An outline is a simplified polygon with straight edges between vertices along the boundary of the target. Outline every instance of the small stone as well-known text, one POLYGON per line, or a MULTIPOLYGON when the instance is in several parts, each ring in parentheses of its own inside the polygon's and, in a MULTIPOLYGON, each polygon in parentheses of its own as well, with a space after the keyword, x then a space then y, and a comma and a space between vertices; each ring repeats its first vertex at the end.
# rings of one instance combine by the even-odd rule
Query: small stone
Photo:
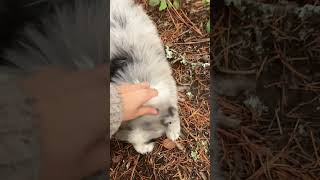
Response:
POLYGON ((130 160, 126 165, 126 167, 128 170, 131 164, 130 160))

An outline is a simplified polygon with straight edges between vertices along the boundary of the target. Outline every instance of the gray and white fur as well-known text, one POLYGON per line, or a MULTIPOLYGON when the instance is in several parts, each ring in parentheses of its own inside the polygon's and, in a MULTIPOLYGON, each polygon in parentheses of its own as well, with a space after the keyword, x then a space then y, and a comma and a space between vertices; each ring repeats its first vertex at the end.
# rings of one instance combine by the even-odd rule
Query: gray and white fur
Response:
POLYGON ((163 44, 159 36, 155 25, 145 12, 142 7, 138 5, 132 0, 111 0, 110 13, 110 49, 111 81, 116 84, 129 83, 137 83, 146 81, 159 92, 158 96, 150 100, 145 104, 158 108, 160 114, 156 115, 148 115, 142 116, 132 121, 124 122, 120 127, 119 131, 115 134, 115 138, 131 143, 134 147, 136 151, 142 154, 147 153, 152 151, 154 147, 154 140, 165 134, 170 140, 176 140, 180 134, 180 120, 178 112, 177 97, 177 91, 176 84, 173 78, 171 68, 166 58, 163 44))

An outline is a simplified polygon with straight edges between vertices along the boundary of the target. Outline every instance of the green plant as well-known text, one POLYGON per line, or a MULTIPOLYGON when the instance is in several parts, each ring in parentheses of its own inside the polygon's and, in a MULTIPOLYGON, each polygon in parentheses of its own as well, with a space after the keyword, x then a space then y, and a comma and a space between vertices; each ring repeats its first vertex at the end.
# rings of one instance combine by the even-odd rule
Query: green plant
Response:
POLYGON ((201 149, 205 149, 204 150, 207 154, 208 150, 208 143, 205 141, 200 141, 202 142, 197 142, 196 148, 191 151, 190 155, 195 161, 199 159, 200 157, 199 152, 201 149))
POLYGON ((206 24, 206 32, 209 33, 211 32, 210 22, 210 18, 206 24))
POLYGON ((186 59, 186 57, 180 54, 176 51, 175 50, 170 48, 167 46, 165 46, 165 52, 167 59, 172 60, 170 63, 173 64, 179 61, 183 65, 191 67, 193 69, 195 69, 197 67, 201 67, 205 68, 210 67, 210 63, 198 62, 192 62, 186 59))
MULTIPOLYGON (((206 24, 206 25, 205 29, 207 33, 210 33, 211 32, 210 23, 210 19, 209 19, 206 24)), ((210 0, 203 0, 203 4, 206 6, 210 6, 210 0)))
POLYGON ((210 0, 203 0, 203 3, 206 5, 210 5, 210 0))
POLYGON ((149 5, 153 7, 158 6, 159 6, 159 11, 162 11, 169 7, 169 8, 174 7, 177 9, 181 8, 180 7, 180 0, 173 0, 173 2, 172 2, 169 0, 149 0, 149 5))

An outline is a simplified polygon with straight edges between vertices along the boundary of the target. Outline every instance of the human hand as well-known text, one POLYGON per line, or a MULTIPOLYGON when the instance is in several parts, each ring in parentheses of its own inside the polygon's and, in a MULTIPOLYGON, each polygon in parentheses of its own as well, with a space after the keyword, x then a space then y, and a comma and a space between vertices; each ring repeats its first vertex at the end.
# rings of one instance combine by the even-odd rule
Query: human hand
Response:
POLYGON ((53 180, 57 179, 66 180, 80 179, 97 171, 106 169, 107 165, 107 146, 106 142, 107 134, 107 104, 106 100, 107 92, 107 77, 106 65, 92 70, 87 70, 72 72, 67 70, 55 68, 49 68, 33 74, 22 81, 22 85, 26 92, 26 95, 35 99, 33 107, 36 114, 38 114, 38 120, 40 132, 40 179, 53 180))
POLYGON ((125 84, 118 86, 118 90, 120 95, 122 99, 123 107, 123 120, 126 121, 134 119, 140 116, 150 114, 150 115, 154 115, 158 113, 158 110, 155 108, 142 105, 145 103, 149 100, 158 95, 158 91, 154 89, 150 88, 150 87, 149 83, 145 82, 144 83, 134 84, 125 84))

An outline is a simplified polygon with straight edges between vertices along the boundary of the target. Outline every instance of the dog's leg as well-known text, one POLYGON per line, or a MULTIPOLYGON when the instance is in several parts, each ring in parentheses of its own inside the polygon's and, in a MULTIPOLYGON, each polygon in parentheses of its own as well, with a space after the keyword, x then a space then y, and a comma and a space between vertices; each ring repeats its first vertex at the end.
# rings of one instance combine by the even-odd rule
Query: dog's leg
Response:
POLYGON ((135 149, 138 153, 143 154, 149 153, 153 150, 154 146, 154 142, 149 142, 151 143, 145 143, 133 144, 133 145, 135 149))
POLYGON ((180 124, 180 120, 177 109, 177 108, 172 106, 168 108, 168 114, 169 114, 167 118, 166 118, 164 122, 167 126, 166 132, 166 136, 170 139, 174 141, 180 136, 181 127, 180 124))
POLYGON ((149 141, 148 135, 146 132, 141 129, 135 129, 133 130, 120 130, 115 134, 116 139, 123 141, 126 141, 132 144, 134 148, 137 152, 141 154, 145 154, 150 152, 152 151, 154 147, 154 143, 149 141))
POLYGON ((151 134, 149 132, 139 128, 140 129, 135 129, 131 131, 128 137, 128 142, 129 142, 133 145, 135 150, 139 153, 141 154, 145 154, 150 152, 153 150, 154 146, 154 142, 150 141, 151 140, 152 140, 151 134))
POLYGON ((174 119, 173 121, 168 127, 168 128, 166 132, 166 136, 170 139, 174 141, 178 139, 180 135, 181 129, 180 124, 180 120, 178 116, 175 121, 174 119))

